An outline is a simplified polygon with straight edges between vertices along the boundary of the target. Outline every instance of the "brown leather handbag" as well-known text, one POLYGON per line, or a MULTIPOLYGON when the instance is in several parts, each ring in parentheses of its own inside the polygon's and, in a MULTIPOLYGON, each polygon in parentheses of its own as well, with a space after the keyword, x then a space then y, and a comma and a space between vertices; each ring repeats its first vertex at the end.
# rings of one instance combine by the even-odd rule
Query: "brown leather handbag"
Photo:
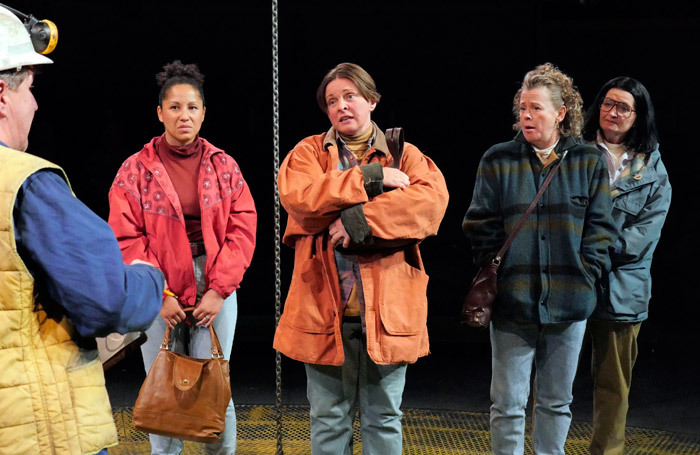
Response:
POLYGON ((491 319, 492 307, 498 293, 497 284, 497 273, 503 257, 518 233, 532 212, 560 166, 568 151, 564 151, 561 158, 550 172, 527 209, 493 260, 480 268, 472 282, 472 286, 464 301, 461 313, 462 323, 474 327, 488 327, 491 319))
POLYGON ((162 344, 141 388, 133 410, 133 423, 137 430, 169 437, 206 443, 212 443, 220 439, 225 428, 226 409, 231 398, 229 363, 223 357, 221 346, 213 326, 210 325, 209 330, 212 342, 211 359, 199 359, 172 352, 170 348, 170 328, 166 328, 162 344))

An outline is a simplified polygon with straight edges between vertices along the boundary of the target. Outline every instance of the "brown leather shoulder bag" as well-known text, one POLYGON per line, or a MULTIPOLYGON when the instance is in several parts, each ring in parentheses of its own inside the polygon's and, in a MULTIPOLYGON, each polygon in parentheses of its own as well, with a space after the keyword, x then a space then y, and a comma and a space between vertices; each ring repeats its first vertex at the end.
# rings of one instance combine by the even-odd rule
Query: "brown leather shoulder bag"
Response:
MULTIPOLYGON (((170 351, 170 328, 166 328, 162 344, 141 388, 133 410, 133 422, 135 427, 141 431, 181 439, 207 443, 215 442, 220 439, 225 427, 226 409, 231 397, 229 363, 224 359, 220 343, 213 326, 209 326, 212 346, 210 359, 198 359, 170 351)), ((193 311, 189 307, 184 311, 193 311)))

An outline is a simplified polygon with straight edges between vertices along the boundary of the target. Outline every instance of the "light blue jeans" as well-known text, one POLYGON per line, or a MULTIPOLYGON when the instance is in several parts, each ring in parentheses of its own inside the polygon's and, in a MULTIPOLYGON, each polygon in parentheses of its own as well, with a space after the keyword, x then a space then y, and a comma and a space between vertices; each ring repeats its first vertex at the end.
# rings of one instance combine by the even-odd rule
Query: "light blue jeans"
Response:
POLYGON ((342 336, 346 362, 341 366, 305 364, 307 379, 307 395, 310 405, 311 455, 352 455, 353 423, 357 406, 359 405, 363 455, 400 455, 402 451, 401 406, 407 364, 377 365, 367 355, 366 339, 361 330, 361 324, 344 322, 342 336))
MULTIPOLYGON (((173 351, 187 354, 196 358, 211 358, 211 341, 209 330, 203 326, 198 327, 194 325, 187 326, 181 322, 171 331, 172 347, 173 351), (185 346, 185 342, 189 334, 189 344, 185 346)), ((229 361, 237 318, 237 300, 235 291, 224 301, 224 305, 213 323, 214 328, 220 341, 225 359, 229 361)), ((205 452, 210 455, 235 455, 237 445, 235 408, 231 399, 226 410, 225 429, 224 433, 219 441, 205 446, 205 452)), ((141 348, 146 374, 148 372, 161 346, 165 330, 167 326, 161 317, 157 316, 152 325, 146 332, 148 338, 141 348)), ((183 442, 178 439, 150 434, 151 455, 180 455, 183 449, 183 442)), ((204 290, 204 279, 203 275, 205 256, 197 256, 194 260, 198 288, 197 297, 199 301, 204 290)))
POLYGON ((587 321, 545 325, 504 321, 492 321, 490 328, 492 352, 491 410, 490 414, 491 450, 494 455, 522 455, 524 451, 525 414, 530 390, 530 380, 534 362, 535 372, 535 386, 533 434, 533 450, 536 455, 564 454, 564 447, 572 417, 570 406, 573 400, 572 388, 587 321))

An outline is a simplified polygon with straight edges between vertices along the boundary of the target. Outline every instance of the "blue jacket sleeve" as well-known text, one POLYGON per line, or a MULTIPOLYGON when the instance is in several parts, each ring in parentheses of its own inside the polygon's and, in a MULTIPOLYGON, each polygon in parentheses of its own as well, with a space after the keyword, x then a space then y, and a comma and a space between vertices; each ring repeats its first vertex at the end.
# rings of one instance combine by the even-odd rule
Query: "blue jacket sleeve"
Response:
POLYGON ((75 197, 63 179, 52 171, 38 171, 24 182, 14 207, 15 237, 19 254, 36 280, 54 301, 61 305, 80 334, 85 337, 104 336, 113 332, 123 333, 146 329, 157 315, 161 307, 164 277, 157 268, 146 265, 124 265, 118 243, 109 225, 75 197))

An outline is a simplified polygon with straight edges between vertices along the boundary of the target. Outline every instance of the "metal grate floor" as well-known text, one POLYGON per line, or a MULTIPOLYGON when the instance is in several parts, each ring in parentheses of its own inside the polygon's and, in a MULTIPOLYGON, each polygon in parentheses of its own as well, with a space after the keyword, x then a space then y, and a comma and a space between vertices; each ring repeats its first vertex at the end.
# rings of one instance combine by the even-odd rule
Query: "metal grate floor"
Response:
MULTIPOLYGON (((482 454, 488 455, 490 451, 488 414, 459 411, 405 409, 403 419, 404 453, 425 455, 482 454)), ((237 405, 238 455, 275 454, 277 446, 276 431, 276 410, 275 406, 237 405)), ((625 455, 700 455, 700 436, 680 434, 639 428, 628 428, 625 455)), ((310 454, 308 406, 282 406, 283 450, 286 455, 310 454)), ((110 455, 144 455, 150 452, 148 435, 133 428, 131 408, 114 409, 114 416, 121 444, 109 450, 110 455)), ((566 446, 566 453, 573 455, 589 455, 588 443, 592 428, 589 423, 572 422, 566 446)), ((204 454, 204 445, 187 441, 182 455, 204 454)), ((361 454, 358 420, 355 421, 354 454, 361 454)), ((531 439, 526 437, 526 454, 532 454, 531 439)), ((526 431, 530 433, 529 422, 526 431)))

